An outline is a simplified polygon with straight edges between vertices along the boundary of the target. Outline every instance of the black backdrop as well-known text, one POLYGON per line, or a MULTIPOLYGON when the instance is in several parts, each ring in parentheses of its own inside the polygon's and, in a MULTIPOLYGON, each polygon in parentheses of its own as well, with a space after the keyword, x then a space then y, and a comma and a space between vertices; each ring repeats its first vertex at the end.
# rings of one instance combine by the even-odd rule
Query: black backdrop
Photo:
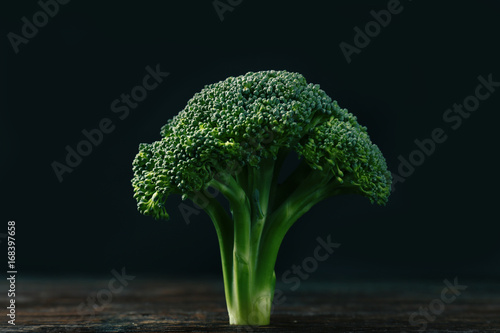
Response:
POLYGON ((178 210, 180 198, 172 198, 169 205, 172 220, 162 223, 140 215, 132 198, 131 165, 139 143, 158 140, 160 127, 183 108, 189 98, 207 84, 251 71, 281 69, 302 73, 309 82, 317 83, 342 106, 356 114, 385 155, 391 170, 398 173, 399 155, 407 159, 416 148, 414 141, 429 138, 434 128, 443 128, 448 138, 396 188, 385 208, 372 205, 365 199, 354 197, 331 198, 315 207, 290 230, 282 246, 277 265, 277 275, 312 254, 318 238, 331 234, 334 241, 343 244, 328 261, 321 263, 312 278, 363 277, 448 278, 458 276, 494 278, 500 276, 500 250, 498 218, 497 131, 500 92, 493 93, 454 131, 442 118, 446 110, 475 92, 479 75, 500 81, 498 38, 499 29, 498 6, 492 1, 456 2, 401 1, 400 14, 393 14, 390 23, 347 61, 339 46, 342 41, 354 46, 355 29, 375 19, 369 12, 388 8, 389 1, 228 1, 234 5, 219 17, 212 1, 124 1, 91 2, 74 0, 64 5, 27 43, 20 43, 16 54, 8 33, 21 34, 24 15, 31 21, 41 6, 35 1, 9 1, 0 9, 1 61, 1 191, 0 232, 5 232, 9 218, 18 222, 17 262, 20 273, 53 276, 72 274, 109 274, 110 269, 124 267, 133 274, 202 275, 220 274, 219 250, 213 225, 203 213, 192 217, 187 225, 178 210), (109 118, 115 127, 60 183, 51 166, 54 161, 64 163, 67 145, 75 148, 84 137, 81 131, 96 129, 103 118, 109 118), (148 67, 157 67, 170 74, 122 121, 111 109, 111 102, 141 83, 148 67))

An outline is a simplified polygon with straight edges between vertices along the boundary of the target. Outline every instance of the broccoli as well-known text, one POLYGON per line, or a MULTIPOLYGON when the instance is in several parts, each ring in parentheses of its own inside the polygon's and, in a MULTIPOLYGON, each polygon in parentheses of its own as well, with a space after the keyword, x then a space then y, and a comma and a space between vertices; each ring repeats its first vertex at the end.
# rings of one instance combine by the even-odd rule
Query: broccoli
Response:
POLYGON ((391 176, 381 151, 369 138, 366 128, 358 124, 356 117, 341 107, 316 84, 308 84, 302 74, 272 70, 249 73, 206 86, 189 101, 186 107, 161 128, 161 139, 151 144, 140 144, 133 165, 134 176, 132 182, 139 213, 158 219, 169 219, 165 202, 171 194, 180 194, 183 200, 190 199, 202 207, 212 220, 219 240, 226 299, 230 325, 269 325, 276 278, 274 268, 280 245, 286 233, 295 222, 314 205, 328 197, 345 194, 357 194, 367 197, 372 203, 385 204, 390 194, 391 176), (278 182, 280 171, 287 156, 294 151, 300 159, 299 164, 285 180, 278 182), (214 193, 223 195, 229 204, 230 214, 214 193))

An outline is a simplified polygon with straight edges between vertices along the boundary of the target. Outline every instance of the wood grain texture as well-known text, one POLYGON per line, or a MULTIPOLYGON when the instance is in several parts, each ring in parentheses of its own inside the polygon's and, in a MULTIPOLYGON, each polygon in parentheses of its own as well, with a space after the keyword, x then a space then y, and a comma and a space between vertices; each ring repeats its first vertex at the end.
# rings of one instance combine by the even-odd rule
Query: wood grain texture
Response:
MULTIPOLYGON (((409 316, 421 307, 428 307, 432 300, 439 299, 444 285, 442 281, 380 282, 349 281, 345 282, 303 282, 298 290, 292 291, 289 285, 278 284, 277 289, 283 290, 282 304, 276 306, 271 318, 271 325, 263 327, 236 327, 228 325, 222 282, 211 278, 185 281, 168 279, 149 279, 137 277, 119 292, 115 292, 104 307, 98 302, 94 313, 81 305, 90 297, 95 297, 97 293, 105 303, 110 279, 18 279, 16 305, 17 315, 15 328, 8 324, 4 314, 0 328, 1 332, 69 333, 74 332, 405 332, 418 332, 420 327, 409 325, 409 316)), ((467 289, 428 324, 426 332, 500 332, 500 284, 461 281, 467 285, 467 289)), ((1 295, 0 302, 7 305, 7 296, 1 295)))

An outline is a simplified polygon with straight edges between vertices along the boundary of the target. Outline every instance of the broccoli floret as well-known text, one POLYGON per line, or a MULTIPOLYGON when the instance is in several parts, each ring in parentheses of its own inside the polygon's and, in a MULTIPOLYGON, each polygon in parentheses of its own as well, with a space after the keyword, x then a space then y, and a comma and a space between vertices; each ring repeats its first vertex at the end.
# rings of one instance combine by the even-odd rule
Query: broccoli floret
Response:
POLYGON ((213 221, 220 244, 227 307, 231 324, 269 325, 275 282, 274 267, 280 245, 286 233, 296 220, 316 204, 327 197, 345 194, 358 194, 369 198, 372 203, 385 204, 390 194, 391 178, 385 160, 377 146, 370 141, 366 128, 358 124, 356 117, 341 107, 316 85, 308 83, 302 75, 285 71, 262 71, 249 73, 206 86, 190 100, 182 111, 161 128, 161 139, 151 144, 141 144, 133 165, 134 177, 132 182, 139 212, 157 219, 169 219, 165 204, 170 194, 179 194, 184 199, 197 200, 200 196, 204 197, 203 208, 213 221), (302 161, 286 180, 278 184, 278 177, 285 158, 294 151, 302 161), (208 195, 206 191, 209 187, 223 195, 229 201, 231 213, 227 212, 215 197, 208 195))

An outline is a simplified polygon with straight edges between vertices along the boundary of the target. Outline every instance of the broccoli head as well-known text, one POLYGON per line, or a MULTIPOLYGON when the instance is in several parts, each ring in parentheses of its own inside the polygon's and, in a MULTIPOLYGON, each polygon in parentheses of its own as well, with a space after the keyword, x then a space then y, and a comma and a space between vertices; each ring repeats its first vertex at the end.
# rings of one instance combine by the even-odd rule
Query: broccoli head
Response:
POLYGON ((189 101, 184 109, 161 128, 161 139, 151 144, 140 144, 138 153, 133 163, 134 178, 132 182, 139 212, 157 219, 169 219, 165 204, 170 194, 179 194, 184 199, 191 199, 205 210, 214 223, 220 245, 227 305, 231 324, 268 325, 275 284, 274 267, 280 245, 286 233, 296 220, 317 203, 332 195, 357 194, 367 197, 372 203, 385 204, 390 194, 391 176, 381 152, 371 141, 364 126, 358 124, 356 117, 341 107, 316 84, 307 83, 302 75, 285 71, 262 71, 249 73, 206 86, 189 101), (284 181, 277 183, 285 158, 294 151, 300 159, 300 163, 284 181), (228 213, 208 188, 224 196, 231 206, 228 213))

